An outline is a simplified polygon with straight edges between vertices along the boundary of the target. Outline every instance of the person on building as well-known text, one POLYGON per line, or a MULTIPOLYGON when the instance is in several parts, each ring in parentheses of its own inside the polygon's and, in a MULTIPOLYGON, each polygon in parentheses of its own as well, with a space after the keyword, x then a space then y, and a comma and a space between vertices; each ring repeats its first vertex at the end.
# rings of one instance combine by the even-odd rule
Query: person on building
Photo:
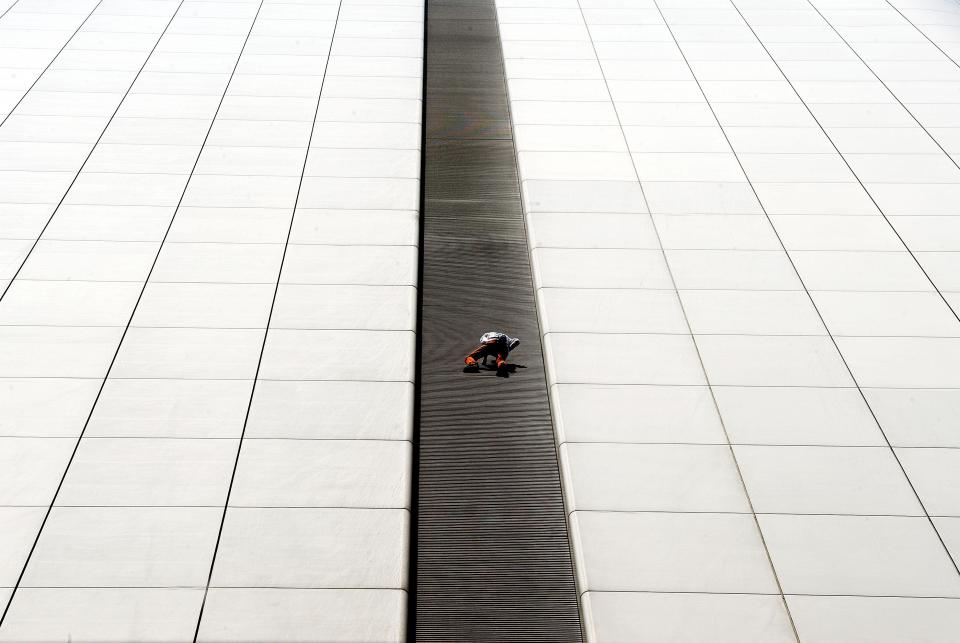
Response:
POLYGON ((507 375, 507 357, 510 351, 517 347, 520 342, 518 338, 514 338, 504 333, 496 331, 488 331, 481 336, 479 345, 466 356, 463 372, 476 373, 480 371, 480 364, 477 360, 482 360, 482 364, 486 366, 488 357, 494 356, 496 360, 497 374, 501 376, 507 375))

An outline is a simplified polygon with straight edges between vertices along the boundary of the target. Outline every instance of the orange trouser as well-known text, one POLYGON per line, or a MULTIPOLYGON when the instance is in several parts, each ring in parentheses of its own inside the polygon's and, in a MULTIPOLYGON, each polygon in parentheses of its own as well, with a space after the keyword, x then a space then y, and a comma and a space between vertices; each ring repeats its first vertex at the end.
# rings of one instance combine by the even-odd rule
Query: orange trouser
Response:
POLYGON ((465 359, 465 363, 469 364, 475 361, 480 360, 488 356, 496 356, 498 366, 502 363, 506 362, 508 351, 508 346, 505 338, 501 338, 485 342, 477 346, 465 359))

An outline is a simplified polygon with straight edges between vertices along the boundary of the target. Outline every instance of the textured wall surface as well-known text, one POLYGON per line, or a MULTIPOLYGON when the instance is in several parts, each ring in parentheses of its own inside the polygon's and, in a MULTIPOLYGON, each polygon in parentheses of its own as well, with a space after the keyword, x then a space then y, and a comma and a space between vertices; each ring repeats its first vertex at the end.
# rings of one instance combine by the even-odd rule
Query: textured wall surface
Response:
POLYGON ((553 641, 563 643, 582 640, 574 581, 521 202, 494 1, 435 0, 428 5, 424 206, 422 222, 422 331, 415 583, 417 641, 445 642, 553 641), (522 340, 509 361, 524 366, 505 379, 489 369, 473 374, 462 373, 463 359, 485 331, 504 331, 522 340))
POLYGON ((948 641, 960 623, 960 517, 958 412, 960 408, 960 167, 960 5, 946 0, 581 0, 497 1, 565 488, 587 636, 595 641, 948 641))

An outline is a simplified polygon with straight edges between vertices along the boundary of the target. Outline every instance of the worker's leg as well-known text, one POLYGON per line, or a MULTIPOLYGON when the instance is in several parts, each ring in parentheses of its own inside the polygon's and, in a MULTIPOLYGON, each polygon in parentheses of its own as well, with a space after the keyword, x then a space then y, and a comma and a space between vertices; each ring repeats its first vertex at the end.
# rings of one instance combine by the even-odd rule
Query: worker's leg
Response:
POLYGON ((465 358, 465 362, 469 363, 471 360, 475 361, 483 358, 488 355, 495 354, 498 349, 497 340, 483 343, 479 345, 465 358))
POLYGON ((497 353, 497 340, 482 343, 467 355, 465 359, 465 363, 464 372, 479 372, 479 368, 478 359, 482 359, 488 355, 497 353))
POLYGON ((496 346, 496 361, 498 373, 505 372, 507 364, 507 359, 509 348, 507 341, 505 337, 501 337, 496 346))

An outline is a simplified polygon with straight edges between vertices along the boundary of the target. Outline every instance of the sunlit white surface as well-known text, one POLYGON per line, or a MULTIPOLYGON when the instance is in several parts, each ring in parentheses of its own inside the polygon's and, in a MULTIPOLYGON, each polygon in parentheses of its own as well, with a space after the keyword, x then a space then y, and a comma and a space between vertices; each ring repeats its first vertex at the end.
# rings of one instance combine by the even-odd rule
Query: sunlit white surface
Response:
POLYGON ((960 5, 944 0, 522 0, 498 0, 497 5, 585 630, 590 641, 950 641, 960 604, 957 473, 958 377, 960 275, 960 5))
POLYGON ((422 3, 367 0, 309 2, 106 0, 100 3, 20 0, 0 20, 0 117, 0 287, 10 286, 0 306, 0 601, 18 587, 0 630, 0 641, 19 641, 198 640, 399 640, 405 628, 419 183, 422 3))

